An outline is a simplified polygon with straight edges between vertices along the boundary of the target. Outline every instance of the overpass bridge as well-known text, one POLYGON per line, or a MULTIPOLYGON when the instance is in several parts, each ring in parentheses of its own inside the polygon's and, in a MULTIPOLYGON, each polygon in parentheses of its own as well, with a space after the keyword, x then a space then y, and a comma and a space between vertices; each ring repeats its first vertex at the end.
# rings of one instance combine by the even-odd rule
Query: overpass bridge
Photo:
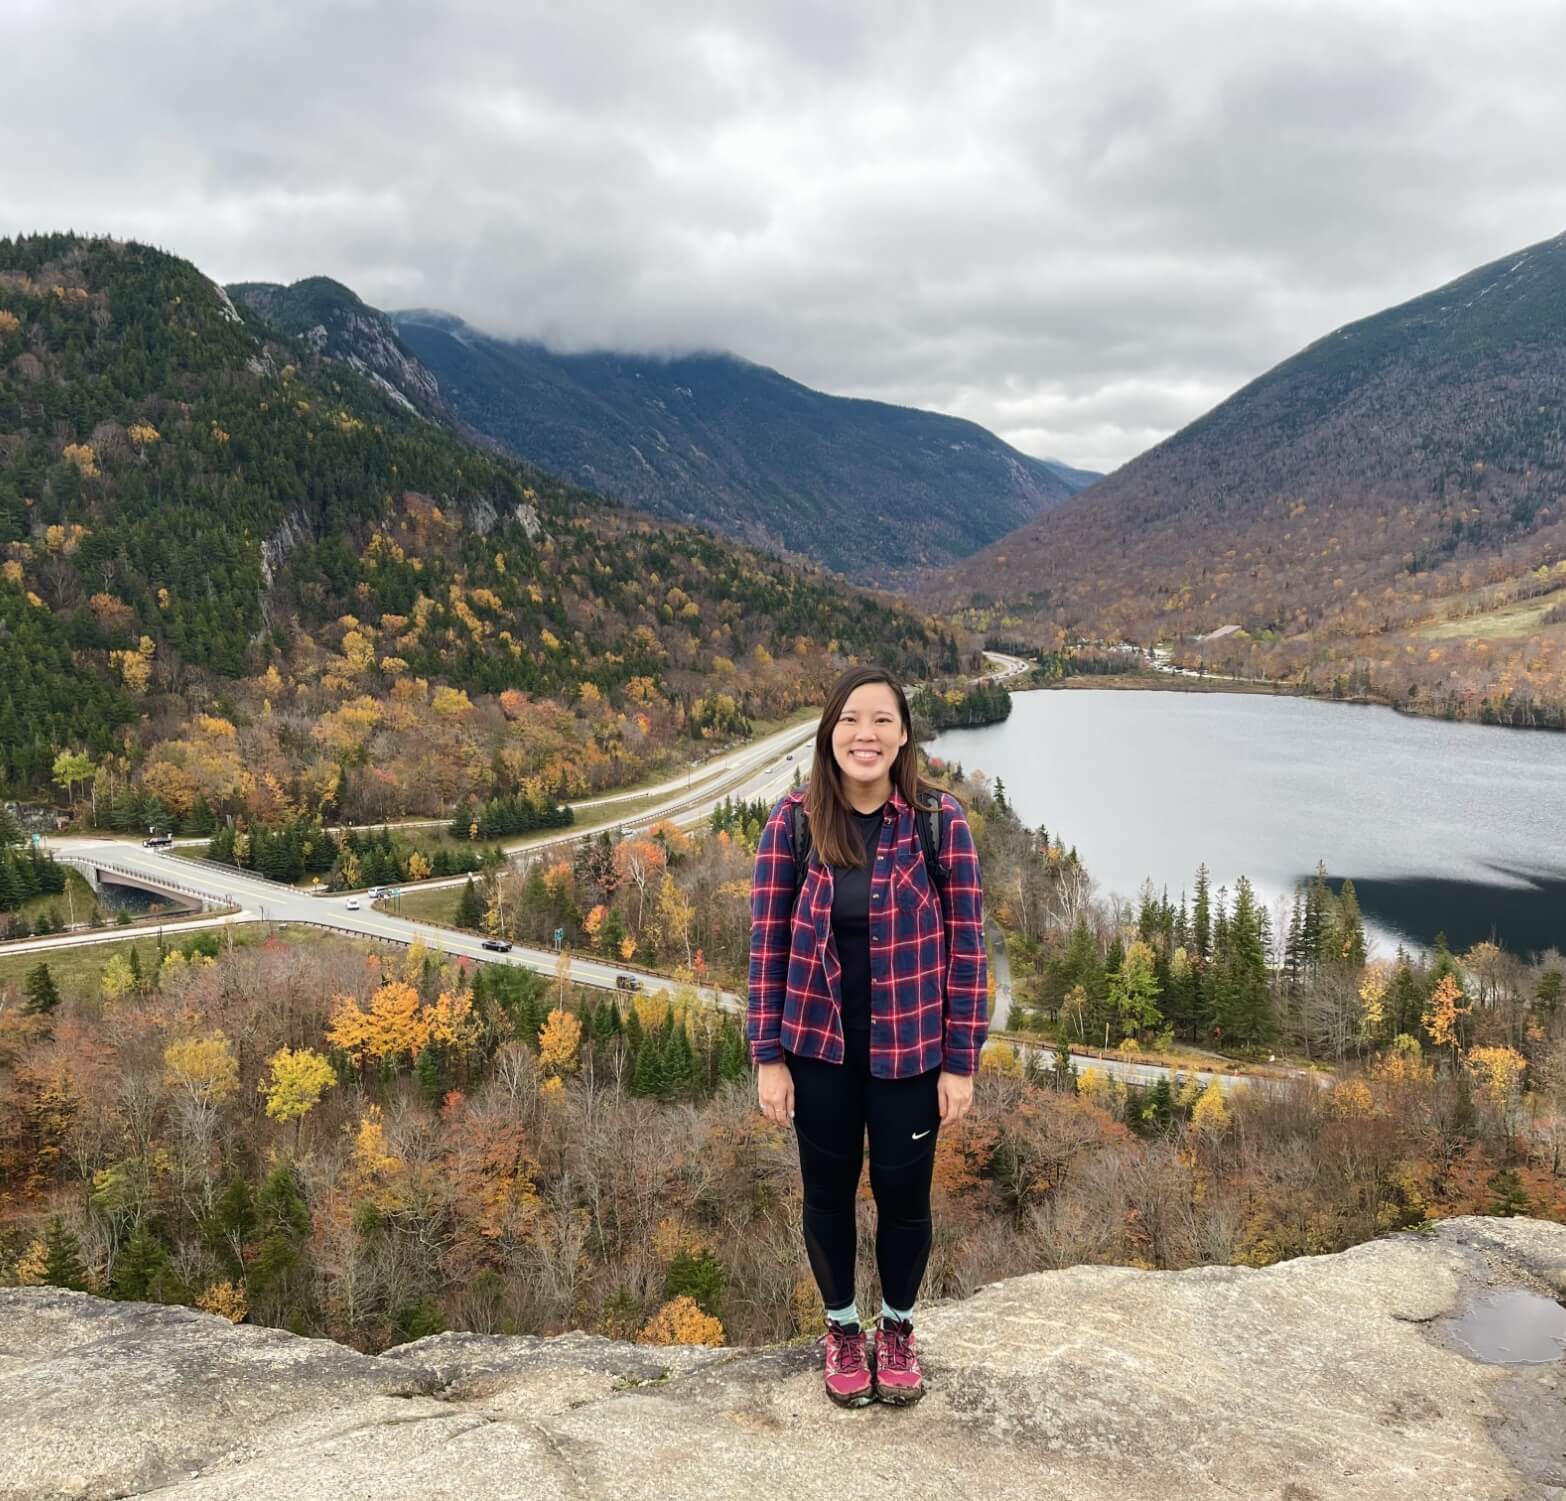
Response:
POLYGON ((158 869, 141 860, 122 844, 105 849, 102 854, 81 847, 53 852, 57 864, 67 865, 79 872, 96 893, 106 886, 120 886, 145 891, 205 910, 211 910, 231 904, 212 894, 210 886, 204 889, 179 873, 158 869))

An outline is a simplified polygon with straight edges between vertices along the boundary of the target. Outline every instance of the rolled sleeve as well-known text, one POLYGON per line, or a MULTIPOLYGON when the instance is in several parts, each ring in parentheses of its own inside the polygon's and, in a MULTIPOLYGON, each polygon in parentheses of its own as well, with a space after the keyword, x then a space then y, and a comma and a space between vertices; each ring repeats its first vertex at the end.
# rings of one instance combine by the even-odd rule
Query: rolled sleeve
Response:
POLYGON ((791 799, 786 795, 771 812, 759 841, 751 889, 752 924, 748 970, 746 1035, 752 1062, 759 1064, 783 1059, 780 1037, 790 951, 791 923, 794 898, 794 856, 791 823, 791 799))
POLYGON ((945 1002, 942 1069, 952 1074, 971 1075, 977 1072, 981 1052, 988 1033, 988 984, 980 868, 971 830, 962 809, 953 798, 943 797, 942 838, 938 859, 944 879, 943 910, 946 949, 945 1002))

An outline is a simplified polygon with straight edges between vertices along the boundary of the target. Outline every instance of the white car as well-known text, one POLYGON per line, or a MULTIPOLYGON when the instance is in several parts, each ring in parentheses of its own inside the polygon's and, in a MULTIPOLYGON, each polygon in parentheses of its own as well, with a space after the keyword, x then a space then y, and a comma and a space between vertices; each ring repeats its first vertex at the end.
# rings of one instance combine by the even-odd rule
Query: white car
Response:
POLYGON ((354 911, 360 910, 360 899, 356 896, 348 896, 345 901, 345 906, 347 910, 354 911))

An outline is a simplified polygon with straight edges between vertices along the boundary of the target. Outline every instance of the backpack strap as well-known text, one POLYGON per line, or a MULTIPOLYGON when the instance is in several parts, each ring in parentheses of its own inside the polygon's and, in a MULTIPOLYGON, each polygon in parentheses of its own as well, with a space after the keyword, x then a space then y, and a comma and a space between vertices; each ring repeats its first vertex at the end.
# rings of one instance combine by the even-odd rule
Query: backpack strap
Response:
MULTIPOLYGON (((942 812, 938 805, 934 810, 916 808, 915 825, 932 891, 937 893, 945 909, 945 881, 938 862, 942 812)), ((794 894, 796 903, 807 870, 812 849, 812 838, 802 799, 793 808, 794 894)))
POLYGON ((802 799, 793 806, 794 896, 796 905, 808 865, 812 847, 811 834, 802 799))
POLYGON ((938 894, 944 912, 945 904, 945 881, 938 862, 942 812, 938 804, 934 810, 916 808, 916 826, 932 891, 938 894))

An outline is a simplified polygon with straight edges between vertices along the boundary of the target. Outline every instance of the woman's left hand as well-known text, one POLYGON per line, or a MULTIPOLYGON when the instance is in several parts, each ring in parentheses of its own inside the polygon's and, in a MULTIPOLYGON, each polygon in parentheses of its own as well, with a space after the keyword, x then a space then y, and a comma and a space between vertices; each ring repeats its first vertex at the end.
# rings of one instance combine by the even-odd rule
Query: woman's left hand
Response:
POLYGON ((951 1125, 971 1110, 973 1102, 974 1082, 972 1076, 957 1075, 942 1071, 938 1079, 938 1094, 941 1125, 951 1125))

